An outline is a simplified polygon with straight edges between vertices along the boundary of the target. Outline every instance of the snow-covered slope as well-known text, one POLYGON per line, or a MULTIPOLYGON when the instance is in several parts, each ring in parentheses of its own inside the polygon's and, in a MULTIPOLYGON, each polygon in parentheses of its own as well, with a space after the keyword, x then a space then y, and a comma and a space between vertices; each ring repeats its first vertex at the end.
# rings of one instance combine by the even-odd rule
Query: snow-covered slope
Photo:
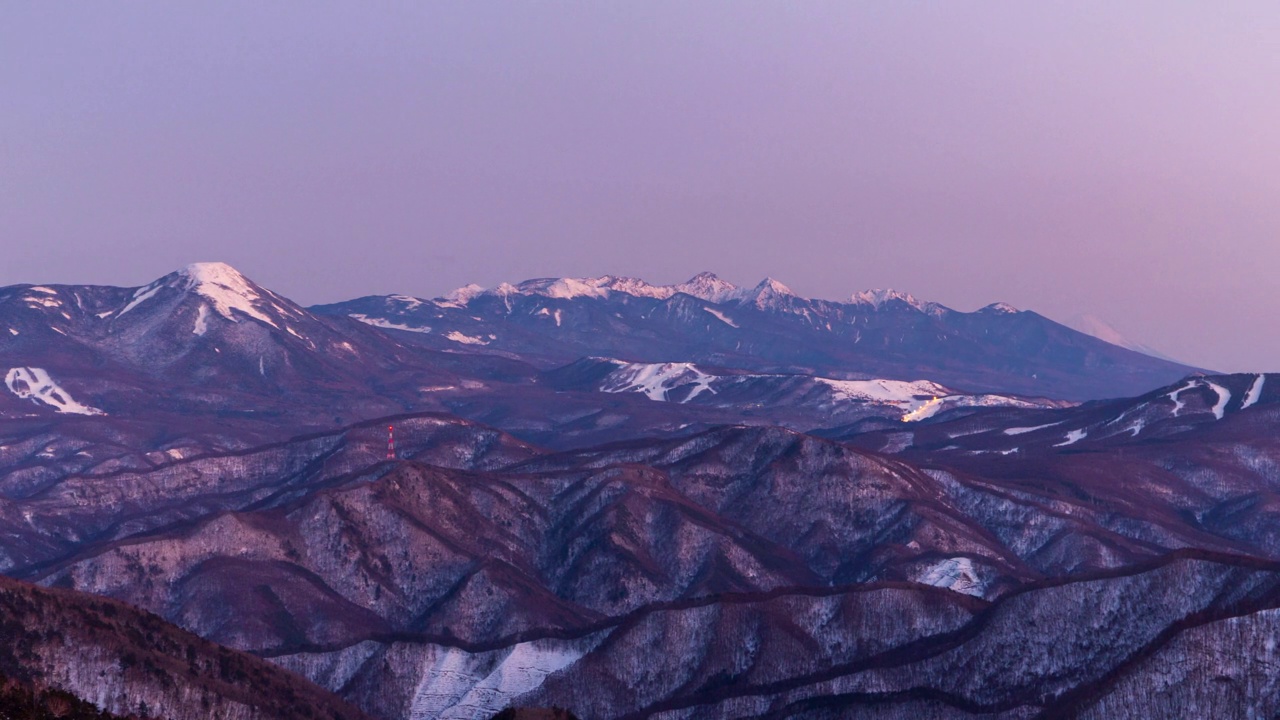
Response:
POLYGON ((926 380, 904 381, 881 379, 849 380, 789 374, 759 374, 717 369, 690 363, 631 363, 608 359, 587 359, 549 375, 560 389, 596 390, 608 393, 639 393, 653 400, 760 412, 803 413, 812 419, 809 427, 875 416, 911 422, 927 419, 947 410, 974 407, 1006 407, 1031 408, 1063 407, 1063 403, 1011 396, 963 393, 926 380))

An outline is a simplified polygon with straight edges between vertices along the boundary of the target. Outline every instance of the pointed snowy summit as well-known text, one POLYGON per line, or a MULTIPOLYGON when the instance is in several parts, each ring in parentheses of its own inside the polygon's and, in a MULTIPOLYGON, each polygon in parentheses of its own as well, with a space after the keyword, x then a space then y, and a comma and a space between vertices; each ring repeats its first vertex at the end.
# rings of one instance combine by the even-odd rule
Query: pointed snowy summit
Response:
POLYGON ((710 272, 703 272, 696 275, 689 280, 673 287, 674 291, 714 303, 722 303, 739 296, 741 290, 734 284, 724 280, 710 272))
POLYGON ((797 297, 795 293, 787 286, 771 277, 767 277, 754 288, 745 294, 744 300, 761 309, 776 308, 797 297))
POLYGON ((203 336, 210 316, 214 314, 237 324, 245 316, 280 330, 281 317, 294 318, 301 317, 301 310, 288 301, 258 286, 233 267, 223 262, 200 262, 194 263, 135 290, 125 305, 118 312, 102 314, 104 318, 113 317, 118 320, 139 308, 167 308, 170 314, 181 304, 194 301, 200 305, 194 332, 203 336))
POLYGON ((850 296, 851 304, 868 306, 877 311, 900 303, 932 316, 940 317, 952 311, 939 303, 922 301, 908 293, 892 289, 873 289, 855 293, 850 296))
POLYGON ((979 312, 983 312, 1005 314, 1015 314, 1021 312, 1019 309, 1007 303, 1001 302, 996 302, 979 309, 979 312))

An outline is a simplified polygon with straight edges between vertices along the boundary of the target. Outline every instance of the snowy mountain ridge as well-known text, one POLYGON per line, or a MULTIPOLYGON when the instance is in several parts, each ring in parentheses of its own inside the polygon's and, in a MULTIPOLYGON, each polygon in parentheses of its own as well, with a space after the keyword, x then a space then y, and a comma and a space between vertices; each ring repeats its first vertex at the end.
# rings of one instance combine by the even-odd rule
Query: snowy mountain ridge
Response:
MULTIPOLYGON (((769 276, 753 287, 740 287, 709 272, 702 272, 681 283, 669 285, 656 285, 639 278, 609 275, 590 278, 542 278, 527 280, 516 284, 502 283, 489 290, 475 284, 466 285, 431 301, 439 305, 455 307, 465 306, 477 297, 486 296, 504 297, 514 295, 567 299, 587 298, 606 299, 615 293, 638 297, 665 300, 682 293, 717 305, 734 301, 744 301, 761 307, 773 304, 784 298, 796 298, 812 302, 819 299, 801 297, 785 284, 769 276)), ((949 309, 937 303, 920 301, 910 294, 890 289, 877 289, 852 293, 848 301, 878 309, 892 301, 900 301, 923 312, 944 312, 949 309)))

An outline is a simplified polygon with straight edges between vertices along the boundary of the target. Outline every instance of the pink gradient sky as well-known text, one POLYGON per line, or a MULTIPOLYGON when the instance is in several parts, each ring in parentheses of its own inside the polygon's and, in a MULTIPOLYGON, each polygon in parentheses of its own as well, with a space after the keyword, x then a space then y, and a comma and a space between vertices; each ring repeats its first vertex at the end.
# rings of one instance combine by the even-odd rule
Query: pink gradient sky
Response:
POLYGON ((308 304, 390 291, 435 296, 459 285, 554 275, 628 274, 668 283, 707 269, 743 284, 771 274, 805 295, 838 298, 869 287, 894 287, 965 310, 999 300, 1061 319, 1088 312, 1179 359, 1221 370, 1280 370, 1280 291, 1280 7, 1274 3, 1064 2, 500 2, 254 2, 5 3, 0 11, 0 281, 141 284, 194 260, 225 259, 261 283, 308 304))

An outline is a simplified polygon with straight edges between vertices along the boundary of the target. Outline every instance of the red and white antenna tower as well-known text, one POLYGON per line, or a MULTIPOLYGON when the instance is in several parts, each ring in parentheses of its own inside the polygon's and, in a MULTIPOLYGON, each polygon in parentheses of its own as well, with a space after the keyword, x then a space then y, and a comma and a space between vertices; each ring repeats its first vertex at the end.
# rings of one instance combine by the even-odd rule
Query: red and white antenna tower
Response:
POLYGON ((396 457, 394 433, 394 426, 388 426, 388 434, 387 457, 388 460, 394 460, 396 457))

